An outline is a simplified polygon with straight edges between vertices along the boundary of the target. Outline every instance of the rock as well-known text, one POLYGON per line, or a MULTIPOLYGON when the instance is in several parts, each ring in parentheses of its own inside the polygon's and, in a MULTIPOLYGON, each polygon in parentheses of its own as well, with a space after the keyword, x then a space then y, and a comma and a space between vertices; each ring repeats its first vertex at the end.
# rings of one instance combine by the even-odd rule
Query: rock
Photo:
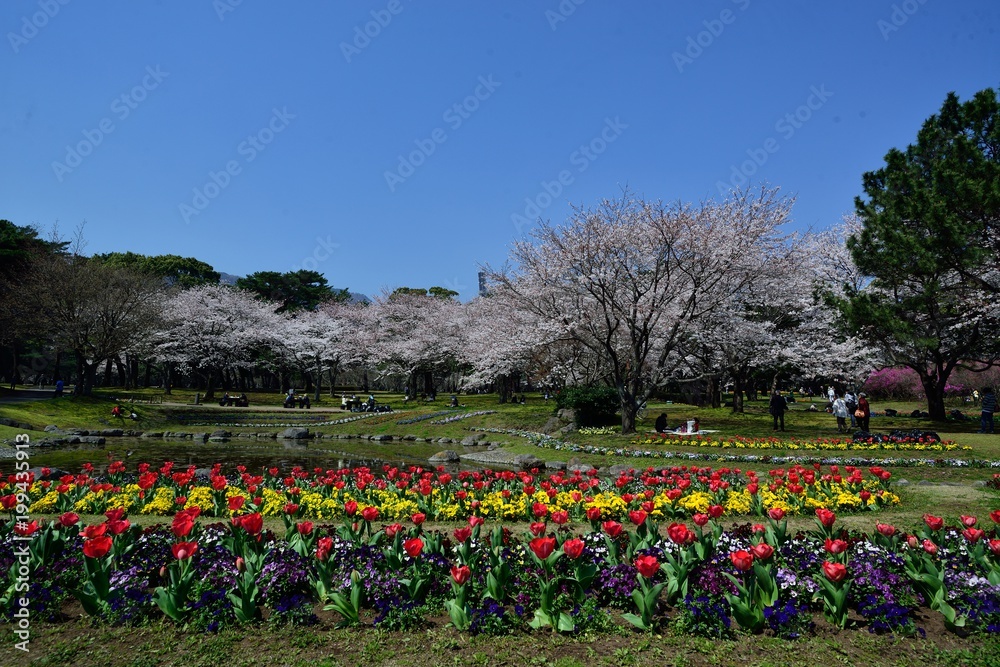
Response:
POLYGON ((393 440, 393 436, 389 435, 378 435, 373 437, 372 435, 371 440, 379 442, 385 442, 393 440))
POLYGON ((100 435, 104 437, 120 437, 124 436, 124 430, 116 428, 110 429, 104 429, 100 431, 100 435))
POLYGON ((148 431, 143 433, 140 437, 143 439, 158 438, 163 438, 163 432, 153 431, 148 431))
POLYGON ((203 443, 207 441, 210 436, 206 433, 194 433, 190 434, 193 441, 197 442, 201 442, 203 443))
POLYGON ((545 469, 564 470, 567 468, 567 463, 560 461, 546 461, 545 464, 545 469))
POLYGON ((43 430, 48 433, 62 433, 61 429, 55 425, 46 425, 43 430))
POLYGON ((8 418, 0 418, 0 425, 10 426, 17 429, 28 430, 34 430, 34 427, 30 424, 29 424, 8 418))
POLYGON ((451 438, 443 437, 437 440, 438 443, 443 444, 450 444, 454 442, 451 438))
POLYGON ((928 480, 920 480, 917 484, 917 485, 924 486, 932 485, 934 483, 928 480))
POLYGON ((987 483, 983 480, 975 480, 972 485, 975 487, 985 487, 987 483))
POLYGON ((557 417, 564 422, 575 422, 575 410, 568 408, 562 408, 557 413, 557 417))
POLYGON ((74 435, 70 435, 65 438, 51 441, 52 443, 67 444, 81 444, 81 436, 74 435))
POLYGON ((194 472, 195 477, 202 480, 208 480, 212 477, 211 469, 207 468, 197 468, 194 472))
POLYGON ((567 472, 577 473, 583 475, 593 469, 593 466, 585 464, 579 463, 571 463, 567 465, 567 472))
POLYGON ((31 467, 28 472, 32 472, 37 480, 47 480, 57 479, 66 475, 71 474, 66 471, 58 468, 50 468, 47 476, 42 474, 43 468, 41 467, 31 467))
POLYGON ((522 454, 514 457, 513 462, 514 466, 524 470, 528 470, 532 468, 543 467, 545 462, 531 454, 522 454))
POLYGON ((218 430, 211 432, 209 439, 223 439, 231 437, 231 432, 224 430, 218 430))
POLYGON ((96 436, 78 436, 79 443, 84 444, 104 445, 106 441, 104 437, 96 436))
POLYGON ((565 434, 571 433, 577 430, 576 423, 571 423, 558 429, 558 433, 565 434))
POLYGON ((277 437, 284 439, 306 439, 310 437, 310 432, 308 428, 298 427, 290 427, 280 432, 277 437))
POLYGON ((404 441, 414 442, 418 439, 414 436, 410 435, 406 435, 399 438, 404 441))
POLYGON ((79 436, 89 436, 89 431, 82 429, 72 428, 65 431, 68 435, 79 436))
POLYGON ((463 446, 476 446, 480 445, 482 440, 485 438, 485 434, 473 434, 475 435, 470 435, 463 438, 460 443, 463 446))
POLYGON ((558 432, 560 428, 562 428, 564 424, 558 417, 553 416, 549 418, 541 430, 547 434, 552 434, 558 432))
POLYGON ((432 455, 429 459, 430 462, 459 462, 461 459, 458 453, 452 450, 445 450, 432 455))
POLYGON ((258 433, 257 435, 258 439, 274 439, 278 436, 277 435, 276 433, 258 433))
POLYGON ((895 481, 894 484, 897 486, 906 486, 910 485, 910 483, 907 479, 903 478, 905 479, 900 479, 895 481))
POLYGON ((608 475, 612 477, 617 477, 623 474, 627 474, 627 473, 634 468, 630 466, 618 464, 619 465, 613 465, 608 468, 608 475))
POLYGON ((424 438, 420 437, 416 437, 413 439, 413 443, 414 442, 422 443, 428 441, 424 438))

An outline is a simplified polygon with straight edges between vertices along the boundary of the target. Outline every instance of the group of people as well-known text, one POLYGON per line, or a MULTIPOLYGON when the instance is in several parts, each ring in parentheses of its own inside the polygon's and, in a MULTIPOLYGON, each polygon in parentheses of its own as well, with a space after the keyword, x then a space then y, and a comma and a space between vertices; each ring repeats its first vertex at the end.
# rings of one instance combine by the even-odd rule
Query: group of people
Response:
POLYGON ((229 406, 242 407, 249 407, 249 402, 245 393, 243 393, 238 397, 232 397, 226 391, 221 399, 219 405, 223 407, 229 406))
MULTIPOLYGON (((856 396, 850 391, 838 394, 831 385, 827 395, 830 400, 827 410, 833 414, 837 421, 837 429, 839 433, 848 433, 852 428, 867 432, 869 428, 871 409, 866 393, 861 393, 856 396)), ((788 410, 787 400, 775 389, 769 401, 769 412, 772 417, 774 431, 785 431, 784 413, 788 410)))
POLYGON ((287 393, 283 404, 283 408, 295 408, 297 403, 300 409, 304 408, 307 409, 311 408, 311 403, 308 394, 302 394, 296 397, 294 388, 290 388, 287 393))
POLYGON ((683 424, 675 430, 669 428, 668 423, 667 413, 663 412, 654 420, 654 428, 656 432, 662 434, 667 432, 682 433, 696 433, 700 431, 700 424, 698 418, 694 418, 688 421, 687 424, 683 424))

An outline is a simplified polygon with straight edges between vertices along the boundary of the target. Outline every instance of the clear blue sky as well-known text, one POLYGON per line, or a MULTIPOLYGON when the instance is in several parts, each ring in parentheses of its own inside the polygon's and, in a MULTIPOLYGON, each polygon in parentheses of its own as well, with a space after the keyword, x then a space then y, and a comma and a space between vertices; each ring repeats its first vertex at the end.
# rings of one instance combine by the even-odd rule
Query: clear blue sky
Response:
POLYGON ((694 201, 718 196, 719 184, 750 173, 797 196, 794 217, 797 228, 827 228, 852 208, 863 171, 878 168, 887 149, 912 142, 923 119, 937 111, 949 90, 964 97, 1000 83, 1000 5, 994 0, 857 0, 823 3, 751 0, 604 2, 596 0, 516 2, 381 0, 373 2, 156 1, 4 0, 0 8, 0 217, 48 229, 57 220, 65 233, 86 220, 87 252, 125 251, 195 256, 230 274, 315 267, 335 286, 371 294, 383 287, 442 285, 475 296, 477 263, 503 263, 510 242, 530 228, 512 216, 563 221, 573 204, 591 204, 628 186, 645 197, 694 201))

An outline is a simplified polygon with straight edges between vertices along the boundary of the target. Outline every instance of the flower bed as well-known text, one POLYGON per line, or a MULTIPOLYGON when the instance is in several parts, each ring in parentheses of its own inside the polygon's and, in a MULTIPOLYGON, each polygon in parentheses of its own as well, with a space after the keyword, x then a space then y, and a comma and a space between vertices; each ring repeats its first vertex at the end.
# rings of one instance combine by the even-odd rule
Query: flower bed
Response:
MULTIPOLYGON (((711 637, 727 637, 741 631, 792 638, 811 633, 820 613, 829 625, 909 636, 922 633, 916 615, 925 609, 940 614, 947 628, 967 632, 998 632, 1000 622, 1000 558, 996 529, 978 529, 976 517, 962 516, 960 527, 946 527, 942 518, 927 515, 919 534, 903 535, 891 525, 877 524, 870 536, 839 530, 834 512, 817 508, 815 530, 791 534, 782 510, 773 508, 761 522, 724 531, 714 510, 662 528, 649 514, 634 519, 634 530, 592 511, 589 531, 571 532, 560 514, 552 513, 519 535, 499 524, 483 535, 484 518, 477 515, 450 533, 423 530, 425 515, 417 512, 403 523, 387 523, 376 508, 345 505, 345 522, 339 526, 318 526, 302 517, 302 505, 284 507, 284 531, 264 531, 260 503, 248 500, 236 507, 229 523, 206 524, 196 507, 174 513, 171 525, 139 529, 121 509, 107 511, 106 520, 81 527, 80 516, 69 512, 48 523, 0 524, 0 596, 3 621, 15 624, 25 604, 32 618, 58 621, 64 605, 74 596, 96 623, 132 626, 162 617, 192 631, 215 631, 227 626, 260 623, 266 612, 271 623, 312 624, 319 604, 343 626, 370 624, 389 630, 422 629, 428 616, 446 613, 455 629, 473 634, 497 635, 543 629, 564 633, 609 629, 619 622, 647 632, 671 625, 680 631, 711 637), (17 589, 21 564, 29 571, 27 590, 17 589)), ((1000 510, 990 516, 1000 523, 1000 510)))
POLYGON ((811 464, 817 462, 828 465, 923 467, 957 467, 1000 468, 1000 460, 980 459, 958 459, 902 457, 864 457, 798 456, 794 455, 780 456, 765 454, 729 454, 698 452, 676 452, 664 450, 613 448, 578 444, 562 441, 546 434, 514 429, 484 428, 471 428, 472 431, 507 434, 525 438, 534 446, 561 451, 609 456, 640 458, 655 458, 686 461, 709 461, 723 463, 763 463, 784 465, 791 464, 811 464))
POLYGON ((638 437, 630 443, 634 447, 645 447, 661 445, 677 445, 704 448, 733 449, 765 449, 836 451, 912 451, 916 452, 931 451, 938 452, 971 451, 972 447, 958 445, 952 441, 943 442, 921 438, 905 437, 874 436, 859 440, 839 438, 807 440, 794 438, 786 440, 775 438, 752 438, 737 436, 699 436, 679 437, 668 434, 654 434, 638 437))
POLYGON ((431 424, 440 425, 452 423, 474 417, 486 415, 494 414, 498 411, 492 410, 483 410, 479 411, 469 412, 448 417, 436 420, 430 422, 431 424))
POLYGON ((389 419, 394 419, 399 417, 399 413, 365 413, 361 414, 352 414, 351 416, 338 419, 317 422, 297 423, 265 423, 229 422, 195 423, 190 426, 236 427, 284 428, 307 425, 312 427, 336 425, 349 423, 362 420, 367 420, 373 417, 386 417, 387 414, 389 419))
MULTIPOLYGON (((27 494, 31 513, 73 512, 99 514, 113 508, 148 515, 168 515, 179 509, 195 509, 207 515, 228 518, 234 514, 233 503, 254 502, 265 516, 279 516, 288 502, 299 506, 304 517, 320 520, 341 517, 348 502, 375 508, 387 519, 400 520, 419 511, 436 520, 463 520, 475 514, 498 520, 536 520, 553 512, 564 512, 570 520, 582 521, 591 510, 599 510, 605 518, 623 519, 638 510, 655 518, 686 517, 715 507, 723 513, 761 515, 775 507, 793 513, 825 508, 846 511, 871 511, 899 503, 899 498, 891 489, 889 472, 874 466, 864 474, 861 469, 813 466, 771 470, 765 480, 752 471, 681 466, 625 472, 612 479, 598 479, 596 470, 543 476, 536 473, 486 470, 453 474, 418 467, 400 468, 385 466, 378 476, 367 468, 305 471, 297 466, 285 474, 276 467, 253 473, 238 465, 235 474, 225 476, 217 463, 206 478, 196 478, 194 466, 177 470, 170 461, 157 469, 143 462, 132 475, 119 460, 110 464, 106 475, 95 477, 89 463, 80 475, 66 475, 56 480, 31 480, 27 494)), ((16 504, 13 474, 0 487, 0 506, 16 504)))
POLYGON ((445 416, 454 414, 458 410, 442 410, 407 419, 396 421, 397 425, 408 425, 431 419, 437 419, 445 416))

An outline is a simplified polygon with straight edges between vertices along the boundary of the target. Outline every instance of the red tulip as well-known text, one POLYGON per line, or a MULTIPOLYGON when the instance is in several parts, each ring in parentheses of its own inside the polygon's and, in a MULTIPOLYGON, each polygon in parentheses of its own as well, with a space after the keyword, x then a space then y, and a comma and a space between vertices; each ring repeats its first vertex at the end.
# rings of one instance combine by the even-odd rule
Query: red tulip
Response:
POLYGON ((466 583, 471 577, 471 570, 467 565, 460 566, 451 566, 451 576, 455 583, 460 586, 466 583))
POLYGON ((922 546, 924 551, 931 555, 936 555, 938 552, 938 546, 932 541, 928 539, 923 539, 922 546))
POLYGON ((908 547, 916 549, 919 545, 919 541, 915 535, 911 535, 907 537, 907 543, 908 547))
POLYGON ((1000 539, 991 539, 987 544, 991 551, 995 555, 1000 556, 1000 539))
POLYGON ((581 539, 573 538, 572 539, 566 540, 563 545, 563 550, 567 557, 573 560, 575 560, 580 557, 586 544, 581 539))
POLYGON ((586 510, 586 516, 588 520, 593 521, 599 521, 602 515, 601 508, 596 506, 592 506, 586 510))
POLYGON ((260 533, 263 527, 263 520, 262 515, 258 512, 256 512, 242 517, 240 521, 241 526, 249 535, 256 535, 260 533))
POLYGON ((977 518, 975 516, 963 515, 959 517, 963 527, 970 528, 975 526, 977 522, 977 518))
POLYGON ((27 537, 32 535, 40 529, 40 526, 37 520, 26 523, 24 522, 18 522, 15 524, 14 531, 16 535, 23 537, 27 537))
POLYGON ((896 529, 893 525, 880 523, 876 523, 876 530, 881 534, 887 537, 892 537, 896 533, 896 529))
POLYGON ((838 539, 834 540, 827 538, 825 542, 825 547, 826 551, 834 555, 842 553, 846 551, 848 546, 846 542, 843 540, 838 539))
POLYGON ((660 569, 660 564, 656 557, 651 555, 644 555, 636 558, 634 564, 640 575, 648 579, 653 577, 660 569))
POLYGON ((313 530, 314 526, 313 522, 309 521, 303 521, 296 525, 298 533, 303 536, 307 536, 311 534, 313 530))
POLYGON ((17 503, 17 498, 16 494, 11 494, 0 497, 0 506, 4 510, 12 510, 16 507, 17 503))
POLYGON ((291 515, 296 515, 299 510, 299 505, 294 503, 286 503, 283 509, 284 513, 291 515))
POLYGON ((751 549, 754 558, 763 561, 767 560, 774 554, 774 549, 768 544, 763 542, 754 545, 751 549))
POLYGON ((404 550, 410 558, 415 559, 421 554, 424 546, 423 541, 419 538, 411 538, 404 541, 403 546, 404 550))
POLYGON ((81 532, 82 537, 86 540, 88 540, 104 536, 107 528, 107 524, 100 524, 96 525, 91 525, 85 526, 81 532))
POLYGON ((757 533, 762 533, 766 532, 766 527, 762 524, 756 523, 752 525, 752 532, 757 533))
POLYGON ((59 516, 58 521, 61 527, 67 528, 72 526, 79 522, 80 517, 76 513, 72 512, 67 512, 59 516))
POLYGON ((197 550, 198 546, 196 542, 178 542, 172 546, 172 553, 177 560, 186 560, 193 556, 197 550))
POLYGON ((833 583, 838 583, 845 579, 847 573, 847 569, 845 565, 828 561, 824 561, 822 568, 825 576, 833 583))
POLYGON ((667 530, 668 537, 675 543, 681 545, 687 544, 694 540, 694 535, 684 523, 671 523, 667 530))
POLYGON ((418 526, 422 524, 426 519, 426 515, 423 513, 416 513, 411 516, 411 520, 414 524, 418 526))
POLYGON ((786 513, 784 509, 779 507, 773 507, 768 510, 768 517, 775 521, 779 521, 783 519, 786 513))
POLYGON ((344 506, 345 514, 350 517, 354 516, 357 511, 358 505, 356 501, 352 500, 346 502, 344 506))
POLYGON ((556 511, 552 513, 550 518, 552 522, 558 525, 563 525, 569 522, 569 515, 567 511, 556 511))
POLYGON ((605 532, 612 538, 617 538, 623 529, 623 525, 621 523, 611 520, 603 522, 602 526, 605 532))
POLYGON ((456 540, 460 543, 464 543, 471 537, 472 531, 469 527, 461 527, 463 528, 456 529, 453 534, 456 540))
POLYGON ((187 537, 195 526, 195 522, 188 512, 182 511, 175 515, 171 526, 173 534, 177 537, 187 537))
POLYGON ((695 524, 700 527, 704 527, 711 518, 705 514, 697 513, 693 515, 692 519, 695 524))
POLYGON ((708 510, 708 514, 714 519, 718 519, 724 514, 725 510, 721 505, 715 505, 709 506, 708 510))
POLYGON ((244 573, 246 570, 246 565, 244 557, 237 557, 235 562, 235 566, 238 573, 244 573))
POLYGON ((112 546, 113 542, 111 538, 106 536, 99 536, 86 540, 83 544, 83 552, 86 557, 93 558, 102 558, 109 552, 112 546))
POLYGON ((634 510, 629 512, 629 518, 632 523, 637 526, 642 525, 645 521, 647 517, 647 513, 642 510, 634 510))
POLYGON ((550 556, 555 549, 556 541, 554 537, 538 537, 529 542, 529 547, 540 560, 544 560, 550 556))
POLYGON ((394 539, 397 533, 403 530, 403 526, 398 523, 394 523, 386 526, 385 531, 386 536, 390 539, 394 539))
POLYGON ((533 515, 537 518, 541 518, 548 515, 548 507, 543 503, 539 503, 535 502, 532 506, 533 515))
POLYGON ((376 520, 379 516, 379 512, 377 508, 372 506, 364 508, 361 512, 362 519, 368 522, 372 522, 376 520))
POLYGON ((121 508, 117 508, 108 510, 104 513, 109 522, 112 521, 118 521, 122 520, 125 516, 125 510, 121 508))
POLYGON ((996 510, 990 511, 990 517, 993 522, 1000 524, 1000 509, 996 510))
POLYGON ((834 523, 836 519, 834 512, 824 508, 817 508, 815 512, 822 526, 829 529, 834 523))
POLYGON ((547 530, 547 524, 544 522, 532 522, 529 526, 529 530, 531 534, 537 537, 544 535, 547 530))
POLYGON ((972 527, 970 527, 963 530, 962 532, 965 537, 969 542, 974 544, 980 540, 985 534, 984 530, 972 527))
POLYGON ((736 569, 742 572, 748 571, 753 565, 753 556, 749 551, 743 550, 738 550, 730 553, 730 558, 736 569))
POLYGON ((478 526, 482 526, 485 522, 485 520, 482 516, 473 515, 469 517, 468 522, 470 527, 474 528, 478 526))
POLYGON ((943 527, 943 519, 939 517, 928 514, 924 514, 923 518, 927 526, 933 531, 941 530, 943 527))
POLYGON ((246 498, 242 496, 233 496, 228 498, 228 507, 230 511, 235 512, 242 508, 246 500, 246 498))
POLYGON ((317 559, 321 561, 326 561, 333 548, 333 541, 331 537, 323 537, 325 538, 320 538, 317 544, 316 555, 317 559))

